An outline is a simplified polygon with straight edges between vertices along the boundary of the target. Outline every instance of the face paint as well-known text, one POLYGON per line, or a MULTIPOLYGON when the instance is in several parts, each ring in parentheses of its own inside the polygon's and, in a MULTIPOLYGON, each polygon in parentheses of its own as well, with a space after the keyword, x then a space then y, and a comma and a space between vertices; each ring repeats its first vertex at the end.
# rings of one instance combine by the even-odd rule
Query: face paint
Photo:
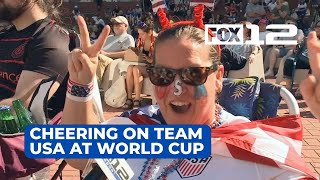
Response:
POLYGON ((201 99, 202 97, 206 97, 207 95, 207 91, 204 85, 198 85, 200 86, 196 86, 195 89, 195 98, 197 99, 201 99))
POLYGON ((156 96, 160 99, 161 99, 167 94, 168 88, 169 87, 161 87, 155 86, 155 90, 156 96))
POLYGON ((174 95, 179 96, 182 94, 182 81, 181 83, 180 79, 176 79, 174 83, 176 84, 174 84, 175 88, 174 95))

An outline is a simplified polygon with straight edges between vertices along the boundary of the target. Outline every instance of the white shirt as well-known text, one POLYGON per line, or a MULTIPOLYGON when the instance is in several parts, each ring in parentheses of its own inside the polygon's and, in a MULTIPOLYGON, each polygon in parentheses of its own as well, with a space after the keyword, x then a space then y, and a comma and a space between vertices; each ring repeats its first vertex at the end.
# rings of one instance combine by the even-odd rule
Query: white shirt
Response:
POLYGON ((135 47, 135 43, 134 38, 129 34, 125 33, 119 36, 110 35, 107 39, 106 43, 103 49, 104 51, 111 52, 118 52, 126 50, 130 47, 135 47))
MULTIPOLYGON (((221 150, 226 149, 225 144, 220 144, 219 141, 213 140, 212 149, 212 154, 210 157, 201 159, 185 159, 181 161, 177 169, 167 175, 167 180, 175 180, 187 178, 190 180, 196 180, 200 179, 207 180, 232 180, 236 179, 243 180, 267 180, 271 179, 278 180, 298 179, 303 177, 300 172, 296 172, 295 170, 288 170, 246 161, 239 160, 226 155, 219 154, 219 148, 221 150)), ((147 160, 145 159, 127 159, 126 161, 134 173, 133 179, 139 179, 140 174, 145 175, 143 171, 147 160)), ((248 122, 250 121, 243 117, 235 116, 223 110, 220 116, 224 123, 219 127, 248 122)), ((150 166, 149 163, 146 167, 150 167, 154 171, 152 180, 158 178, 164 168, 172 163, 173 159, 159 159, 157 166, 150 166)), ((117 117, 108 121, 108 124, 135 124, 127 118, 117 117)), ((227 152, 222 152, 223 153, 229 153, 227 152)))

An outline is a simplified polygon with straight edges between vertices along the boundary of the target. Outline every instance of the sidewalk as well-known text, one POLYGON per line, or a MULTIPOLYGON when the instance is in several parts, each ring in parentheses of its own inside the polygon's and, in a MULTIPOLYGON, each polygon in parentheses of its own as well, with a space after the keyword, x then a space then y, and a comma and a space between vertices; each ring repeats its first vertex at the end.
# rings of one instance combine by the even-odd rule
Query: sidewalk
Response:
MULTIPOLYGON (((303 149, 302 153, 304 158, 306 162, 314 171, 320 175, 320 121, 314 118, 314 116, 310 113, 310 109, 308 108, 303 100, 297 100, 300 108, 301 115, 303 119, 302 122, 304 127, 303 136, 303 149)), ((79 171, 78 171, 67 165, 63 171, 63 180, 79 180, 79 171)), ((120 114, 123 110, 109 107, 105 107, 104 112, 105 118, 108 119, 116 115, 120 114)), ((282 102, 281 103, 278 111, 278 115, 281 116, 288 115, 288 110, 287 105, 282 102)), ((61 161, 58 161, 56 164, 51 166, 51 177, 57 169, 61 161)))

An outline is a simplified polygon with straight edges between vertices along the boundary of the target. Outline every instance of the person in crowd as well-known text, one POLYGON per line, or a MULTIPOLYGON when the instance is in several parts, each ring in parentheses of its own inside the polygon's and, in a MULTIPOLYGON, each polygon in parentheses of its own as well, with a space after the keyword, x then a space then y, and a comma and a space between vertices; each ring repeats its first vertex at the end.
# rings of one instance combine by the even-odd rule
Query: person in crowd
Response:
POLYGON ((299 18, 303 18, 306 14, 307 10, 307 2, 306 4, 305 0, 300 0, 298 5, 296 9, 296 12, 299 18))
POLYGON ((226 11, 229 17, 230 22, 231 21, 235 21, 236 16, 237 18, 238 10, 234 2, 232 1, 229 6, 226 7, 226 11))
MULTIPOLYGON (((0 105, 12 105, 12 101, 19 99, 24 102, 25 107, 29 107, 32 97, 40 83, 44 80, 53 77, 59 77, 53 85, 49 94, 49 101, 53 102, 52 100, 58 101, 62 109, 65 97, 55 94, 62 83, 68 72, 67 68, 69 49, 69 33, 56 23, 59 22, 58 13, 58 8, 62 2, 61 0, 54 0, 50 1, 42 0, 2 0, 0 3, 0 21, 6 22, 7 26, 0 31, 0 105)), ((24 156, 23 151, 16 151, 22 149, 23 144, 18 143, 9 145, 3 142, 1 144, 1 155, 12 158, 10 163, 2 158, 0 165, 0 175, 1 179, 11 179, 28 180, 36 178, 39 179, 45 179, 50 174, 47 168, 40 170, 42 163, 36 164, 25 164, 25 162, 37 162, 31 160, 24 156), (31 177, 30 168, 34 173, 31 177), (10 165, 10 171, 6 170, 10 165)), ((52 111, 59 111, 63 110, 53 104, 48 106, 48 112, 43 113, 52 113, 52 111)))
POLYGON ((277 0, 276 3, 277 4, 276 6, 271 13, 271 19, 273 24, 284 24, 288 18, 289 14, 290 14, 290 10, 288 2, 284 0, 277 0))
POLYGON ((112 16, 115 17, 120 15, 118 15, 120 11, 120 10, 118 5, 115 5, 115 7, 112 12, 112 16))
MULTIPOLYGON (((304 41, 300 43, 300 44, 294 52, 293 55, 288 58, 285 62, 283 71, 284 77, 286 80, 286 88, 290 90, 292 87, 292 77, 293 79, 295 69, 310 69, 310 65, 308 55, 307 43, 307 39, 304 40, 304 41)), ((316 33, 318 39, 320 40, 320 21, 315 24, 314 30, 316 33)), ((296 97, 300 97, 301 96, 300 91, 299 89, 298 89, 295 94, 296 97)))
POLYGON ((51 95, 56 91, 63 79, 67 73, 67 64, 69 49, 69 36, 67 31, 55 23, 54 19, 57 12, 57 8, 62 4, 61 0, 48 1, 38 0, 40 1, 8 0, 0 1, 0 20, 8 22, 11 24, 0 32, 0 46, 2 49, 0 52, 0 105, 11 105, 13 100, 20 99, 24 100, 26 107, 29 104, 34 91, 42 80, 54 76, 58 76, 58 81, 53 85, 51 95))
POLYGON ((129 66, 127 71, 126 78, 126 82, 127 100, 123 107, 125 110, 131 109, 134 107, 141 107, 141 101, 140 97, 143 85, 143 79, 148 76, 146 71, 146 67, 148 67, 153 61, 153 54, 154 44, 157 34, 154 30, 154 23, 153 18, 151 13, 147 13, 141 18, 141 22, 138 24, 137 29, 139 34, 139 38, 137 42, 137 47, 139 51, 139 59, 143 59, 146 65, 137 65, 139 66, 131 65, 129 66), (132 94, 134 90, 135 96, 134 101, 132 98, 132 94))
POLYGON ((90 35, 90 39, 92 40, 96 40, 98 38, 104 27, 104 25, 99 23, 100 24, 94 24, 92 27, 92 33, 90 35))
MULTIPOLYGON (((266 28, 269 23, 268 19, 264 18, 262 20, 261 18, 258 22, 259 30, 259 40, 263 41, 264 43, 266 40, 266 38, 267 34, 271 32, 272 31, 267 30, 266 28)), ((261 47, 263 50, 263 51, 267 49, 268 46, 264 45, 261 45, 261 47)))
POLYGON ((99 83, 101 82, 107 66, 114 60, 112 59, 124 58, 124 55, 127 49, 128 51, 129 47, 135 47, 135 45, 134 38, 129 34, 127 32, 129 25, 128 20, 123 16, 118 16, 110 20, 111 21, 113 26, 114 35, 110 35, 107 42, 104 46, 100 53, 97 72, 97 78, 99 83))
MULTIPOLYGON (((271 32, 272 31, 267 30, 266 27, 268 26, 269 22, 270 21, 266 18, 262 18, 264 19, 257 20, 256 23, 259 27, 259 40, 264 41, 262 42, 266 42, 266 38, 267 34, 271 32)), ((263 57, 268 56, 267 52, 271 50, 269 49, 273 47, 272 45, 263 45, 265 44, 259 46, 262 48, 263 52, 263 57)))
POLYGON ((276 8, 277 4, 276 0, 270 0, 272 1, 267 4, 269 5, 267 5, 270 12, 273 12, 274 8, 276 8))
POLYGON ((100 11, 102 6, 103 6, 103 0, 96 0, 97 10, 100 11))
MULTIPOLYGON (((285 58, 285 59, 291 55, 296 47, 295 45, 277 45, 272 47, 267 53, 270 56, 267 56, 268 60, 266 61, 269 63, 268 66, 268 70, 265 74, 266 77, 274 77, 274 68, 276 64, 278 58, 285 58)), ((299 43, 303 40, 304 36, 304 34, 302 30, 300 29, 298 29, 297 35, 291 38, 282 38, 280 39, 287 40, 297 40, 298 44, 299 43)), ((296 22, 291 20, 287 20, 285 24, 289 24, 296 25, 296 22)), ((288 30, 284 30, 282 31, 286 31, 288 30)))
MULTIPOLYGON (((225 46, 222 50, 222 54, 221 61, 223 64, 225 69, 226 75, 224 76, 228 76, 227 75, 230 70, 238 70, 242 69, 246 65, 248 61, 251 63, 253 62, 256 55, 261 51, 261 47, 258 45, 250 45, 245 44, 241 45, 229 45, 225 46)), ((244 21, 239 23, 244 25, 243 31, 243 33, 244 41, 249 40, 250 40, 251 36, 251 30, 247 28, 246 27, 245 25, 250 25, 251 23, 247 21, 244 21)))
MULTIPOLYGON (((252 124, 246 118, 232 115, 216 103, 216 99, 221 91, 224 69, 220 63, 219 46, 215 45, 206 45, 204 39, 204 26, 197 18, 194 22, 182 24, 169 24, 169 19, 162 22, 163 31, 158 36, 155 44, 154 59, 152 66, 147 69, 151 81, 155 86, 154 90, 158 105, 143 108, 139 111, 132 111, 131 117, 135 114, 144 110, 146 114, 140 115, 146 118, 140 121, 149 124, 206 124, 212 128, 212 136, 213 148, 211 152, 213 158, 209 158, 207 164, 202 171, 189 179, 293 179, 304 178, 317 179, 308 173, 306 169, 302 170, 298 167, 307 167, 295 150, 290 151, 295 157, 294 165, 278 157, 283 157, 282 151, 278 152, 277 146, 268 145, 272 142, 285 143, 281 140, 276 140, 277 136, 272 136, 264 134, 260 137, 251 131, 258 132, 253 129, 244 133, 248 138, 243 149, 237 148, 243 143, 232 139, 226 143, 235 143, 233 151, 220 152, 218 148, 227 148, 223 141, 226 134, 222 133, 224 129, 230 127, 240 128, 247 123, 252 124), (256 139, 261 148, 255 149, 256 145, 247 144, 256 139), (149 119, 147 114, 157 114, 156 119, 149 119), (266 157, 263 149, 271 150, 266 157), (226 166, 234 168, 233 174, 226 166), (242 154, 236 153, 239 149, 242 154), (275 156, 270 155, 275 152, 275 156)), ((69 62, 83 63, 81 69, 75 69, 70 64, 70 81, 76 82, 82 85, 90 85, 94 79, 97 57, 102 44, 106 39, 109 30, 107 26, 96 44, 91 45, 89 41, 84 41, 85 48, 74 50, 69 62)), ((134 174, 133 179, 180 179, 184 178, 178 171, 183 160, 154 159, 150 163, 150 159, 126 159, 134 174)), ((62 124, 99 124, 99 118, 95 114, 92 100, 80 102, 67 98, 65 107, 61 121, 62 124)), ((84 169, 87 163, 85 159, 66 159, 67 163, 78 169, 84 169)), ((107 121, 111 123, 139 123, 133 119, 127 118, 130 112, 122 114, 123 118, 117 121, 113 120, 107 121)), ((82 40, 85 40, 86 26, 83 20, 79 19, 82 40)), ((288 143, 288 149, 295 148, 288 143)), ((239 133, 231 138, 237 138, 239 133)))
POLYGON ((247 21, 251 22, 252 23, 257 19, 263 18, 266 14, 265 10, 263 6, 259 4, 259 0, 250 0, 246 7, 246 15, 247 21))

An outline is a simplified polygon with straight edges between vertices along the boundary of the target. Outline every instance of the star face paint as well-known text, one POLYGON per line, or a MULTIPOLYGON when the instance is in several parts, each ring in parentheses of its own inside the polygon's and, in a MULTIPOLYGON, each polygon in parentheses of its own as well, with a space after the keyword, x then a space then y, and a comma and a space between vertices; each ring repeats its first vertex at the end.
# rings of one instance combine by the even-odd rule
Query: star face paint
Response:
POLYGON ((206 97, 207 95, 207 91, 204 85, 198 85, 200 86, 196 86, 195 89, 195 98, 198 100, 202 98, 202 97, 206 97))
POLYGON ((174 90, 174 95, 179 96, 182 94, 182 81, 181 83, 180 79, 176 79, 174 83, 175 91, 174 90))

